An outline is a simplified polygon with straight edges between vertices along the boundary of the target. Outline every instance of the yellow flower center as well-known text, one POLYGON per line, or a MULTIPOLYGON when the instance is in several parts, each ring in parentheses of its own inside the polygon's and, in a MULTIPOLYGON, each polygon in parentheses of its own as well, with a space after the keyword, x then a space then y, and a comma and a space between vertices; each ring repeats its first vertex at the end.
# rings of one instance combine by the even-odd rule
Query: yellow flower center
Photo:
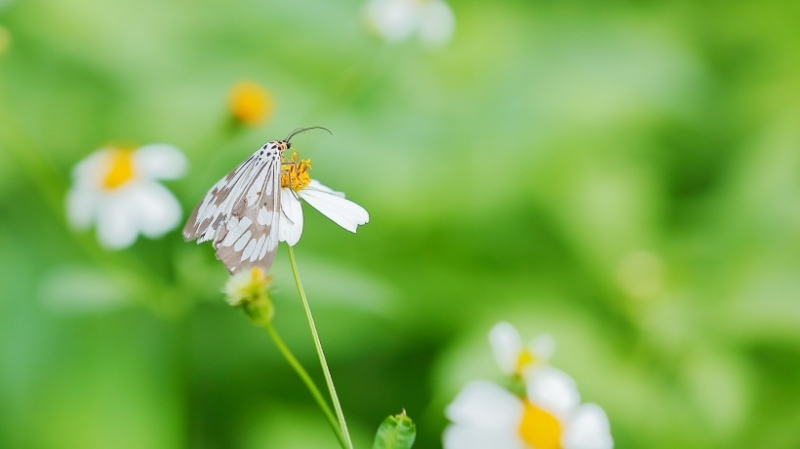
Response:
POLYGON ((133 164, 133 151, 129 149, 114 149, 110 151, 110 160, 108 170, 102 180, 102 187, 107 190, 113 190, 123 185, 133 179, 135 174, 133 164))
POLYGON ((251 267, 251 285, 254 289, 259 290, 264 289, 270 278, 269 276, 266 276, 262 269, 258 267, 251 267))
POLYGON ((284 162, 282 166, 281 181, 281 187, 284 188, 289 187, 296 192, 298 192, 308 186, 311 180, 308 170, 311 168, 311 163, 310 159, 301 160, 297 161, 297 155, 295 152, 289 162, 284 162))
POLYGON ((230 95, 229 104, 231 113, 235 119, 247 125, 254 125, 259 123, 269 117, 272 113, 274 108, 272 99, 268 92, 256 83, 250 82, 240 82, 233 87, 230 95))
POLYGON ((561 449, 561 436, 562 430, 560 422, 550 413, 538 407, 524 399, 524 413, 519 428, 519 435, 529 449, 561 449))
POLYGON ((533 364, 535 360, 535 356, 531 352, 524 348, 520 353, 517 360, 515 371, 515 375, 522 376, 524 369, 533 364))

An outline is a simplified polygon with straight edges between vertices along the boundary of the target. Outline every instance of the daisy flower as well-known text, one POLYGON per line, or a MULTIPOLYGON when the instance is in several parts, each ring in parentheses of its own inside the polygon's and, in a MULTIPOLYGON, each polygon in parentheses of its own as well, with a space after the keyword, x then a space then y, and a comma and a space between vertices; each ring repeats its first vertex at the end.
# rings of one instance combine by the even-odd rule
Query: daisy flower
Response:
POLYGON ((324 215, 346 230, 355 233, 358 226, 366 224, 369 220, 369 214, 364 208, 353 202, 346 199, 344 194, 333 190, 310 178, 308 171, 311 167, 310 160, 303 160, 297 161, 295 154, 291 161, 283 166, 283 171, 281 177, 281 214, 279 226, 279 241, 284 241, 291 246, 295 245, 301 237, 303 225, 303 216, 301 203, 299 199, 301 198, 324 215))
POLYGON ((444 45, 452 38, 455 26, 455 18, 453 12, 445 1, 441 0, 370 0, 366 7, 366 20, 369 28, 389 42, 401 42, 416 34, 422 42, 432 45, 444 45))
POLYGON ((445 414, 453 423, 446 429, 443 437, 444 449, 612 449, 613 443, 606 414, 599 406, 590 403, 582 404, 574 382, 566 373, 551 367, 541 367, 530 371, 525 375, 526 395, 521 398, 490 382, 484 381, 475 381, 468 384, 448 407, 445 414))
POLYGON ((512 325, 506 322, 500 322, 492 328, 489 334, 489 340, 496 360, 502 372, 507 375, 520 377, 530 368, 547 363, 555 348, 555 341, 550 335, 540 335, 533 339, 528 345, 524 345, 519 333, 512 325))
POLYGON ((88 229, 93 222, 96 226, 98 239, 103 246, 112 249, 121 249, 132 245, 140 233, 151 238, 159 237, 178 225, 181 214, 180 205, 172 193, 155 180, 162 179, 177 179, 185 173, 187 165, 185 157, 175 147, 165 144, 151 144, 135 150, 115 147, 104 148, 93 153, 77 164, 72 171, 73 184, 67 194, 67 218, 73 227, 80 230, 88 229))

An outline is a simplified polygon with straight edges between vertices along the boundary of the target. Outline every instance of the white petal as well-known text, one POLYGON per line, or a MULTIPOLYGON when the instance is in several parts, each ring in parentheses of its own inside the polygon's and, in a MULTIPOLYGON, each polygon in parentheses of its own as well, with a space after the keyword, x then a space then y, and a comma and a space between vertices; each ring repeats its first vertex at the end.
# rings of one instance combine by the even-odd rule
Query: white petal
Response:
POLYGON ((465 425, 457 425, 452 425, 445 429, 443 436, 443 449, 450 449, 525 449, 525 445, 516 434, 514 431, 488 430, 479 429, 465 425))
POLYGON ((66 205, 68 222, 76 229, 82 230, 88 229, 95 216, 95 211, 98 204, 100 192, 88 186, 75 185, 67 193, 66 205))
POLYGON ((543 361, 545 362, 551 358, 555 350, 556 343, 554 338, 550 335, 540 335, 534 338, 529 344, 530 351, 539 361, 543 361))
POLYGON ((584 404, 578 408, 567 424, 562 437, 562 443, 565 449, 609 449, 613 448, 613 440, 610 433, 608 418, 602 408, 594 404, 584 404))
POLYGON ((364 208, 355 203, 326 191, 308 186, 299 192, 300 197, 306 201, 313 207, 340 226, 349 231, 355 233, 358 225, 363 225, 369 221, 369 214, 364 208))
POLYGON ((368 5, 366 13, 368 24, 372 28, 387 40, 393 42, 398 42, 407 39, 414 32, 418 25, 418 8, 413 0, 371 0, 368 5))
POLYGON ((336 191, 322 184, 318 181, 312 178, 306 188, 309 189, 316 190, 328 193, 341 198, 345 198, 345 194, 342 192, 336 191))
POLYGON ((170 191, 158 183, 144 181, 131 186, 136 203, 135 207, 139 220, 141 232, 148 237, 156 238, 173 229, 179 224, 181 217, 181 208, 179 203, 170 191))
POLYGON ((302 234, 303 226, 303 216, 301 203, 290 188, 281 188, 281 209, 280 220, 278 227, 279 241, 285 241, 288 245, 293 246, 298 242, 302 234))
POLYGON ((110 151, 107 149, 101 149, 92 153, 75 165, 72 170, 72 175, 73 181, 77 186, 94 187, 100 186, 101 182, 107 171, 110 162, 110 151))
POLYGON ((186 172, 188 163, 185 157, 176 147, 166 144, 151 144, 138 148, 133 155, 133 159, 136 172, 145 178, 154 179, 176 179, 183 176, 186 172))
POLYGON ((563 419, 580 403, 580 397, 573 379, 563 371, 547 366, 530 370, 526 376, 527 393, 529 400, 541 408, 546 410, 563 419))
POLYGON ((420 6, 421 10, 419 20, 419 36, 422 41, 428 44, 437 45, 443 45, 450 41, 454 33, 455 25, 455 17, 451 9, 444 1, 439 0, 435 0, 420 6))
POLYGON ((522 401, 511 393, 497 385, 486 381, 473 381, 466 385, 446 410, 446 416, 455 423, 478 429, 504 431, 513 434, 521 421, 524 408, 522 401))
POLYGON ((115 194, 105 196, 100 203, 97 213, 97 232, 100 243, 104 246, 111 249, 124 249, 134 243, 139 231, 139 223, 136 208, 135 197, 131 196, 128 188, 115 194))
POLYGON ((510 324, 506 322, 500 322, 492 328, 489 334, 489 341, 493 351, 496 360, 501 370, 504 374, 511 375, 515 372, 520 354, 523 348, 522 340, 515 328, 510 324))

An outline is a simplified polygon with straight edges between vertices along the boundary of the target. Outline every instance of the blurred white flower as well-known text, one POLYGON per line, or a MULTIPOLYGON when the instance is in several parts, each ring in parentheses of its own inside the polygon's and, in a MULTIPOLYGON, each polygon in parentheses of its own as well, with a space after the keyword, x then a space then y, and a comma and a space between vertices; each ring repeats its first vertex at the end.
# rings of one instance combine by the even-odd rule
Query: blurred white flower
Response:
POLYGON ((520 377, 530 368, 547 363, 555 348, 555 340, 549 335, 541 335, 536 337, 526 346, 515 328, 507 322, 500 322, 492 328, 489 334, 489 339, 496 360, 502 372, 507 375, 511 375, 520 377))
POLYGON ((613 443, 606 414, 600 407, 594 404, 580 404, 580 398, 572 378, 565 373, 552 367, 541 367, 529 371, 525 377, 527 393, 523 399, 496 385, 485 381, 474 381, 467 385, 447 408, 446 415, 453 422, 445 431, 443 438, 444 449, 612 449, 613 443))
POLYGON ((370 0, 366 6, 366 20, 369 28, 390 42, 398 42, 406 40, 416 33, 421 41, 427 44, 438 46, 446 44, 452 37, 455 27, 455 17, 449 5, 444 0, 370 0))
POLYGON ((223 290, 229 305, 236 307, 242 307, 254 323, 260 325, 269 325, 274 316, 274 308, 268 290, 272 280, 260 267, 251 267, 247 269, 237 271, 228 281, 223 290))
POLYGON ((187 161, 177 148, 166 144, 151 144, 135 150, 111 147, 96 151, 77 164, 72 171, 73 184, 67 195, 67 217, 72 226, 78 229, 88 229, 93 222, 96 226, 98 239, 103 246, 113 249, 120 249, 132 245, 140 233, 151 238, 159 237, 178 225, 181 215, 180 205, 172 193, 154 180, 161 179, 177 179, 186 172, 187 161))
POLYGON ((259 297, 267 295, 267 288, 271 281, 271 277, 266 275, 262 269, 258 267, 250 267, 250 270, 241 270, 229 278, 223 289, 227 302, 232 306, 240 306, 258 299, 259 297))
POLYGON ((364 208, 357 204, 344 198, 345 194, 333 190, 310 178, 308 171, 310 167, 310 160, 296 161, 294 157, 290 163, 283 166, 284 170, 281 179, 281 214, 279 226, 279 241, 284 241, 291 246, 295 245, 301 237, 303 226, 303 218, 301 198, 324 215, 346 230, 355 233, 358 226, 366 224, 369 220, 369 214, 364 208))

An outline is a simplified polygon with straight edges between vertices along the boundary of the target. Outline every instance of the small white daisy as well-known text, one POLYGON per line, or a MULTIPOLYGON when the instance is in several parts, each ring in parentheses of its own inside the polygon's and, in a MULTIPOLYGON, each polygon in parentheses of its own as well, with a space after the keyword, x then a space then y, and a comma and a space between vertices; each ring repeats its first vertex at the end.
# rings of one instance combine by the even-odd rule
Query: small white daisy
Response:
POLYGON ((186 172, 187 161, 177 148, 166 144, 151 144, 135 150, 114 147, 104 148, 93 153, 77 164, 72 171, 73 184, 67 194, 67 218, 73 227, 80 230, 88 229, 93 222, 96 226, 98 239, 103 246, 112 249, 121 249, 132 245, 140 233, 151 238, 157 238, 177 226, 181 217, 181 207, 172 193, 155 180, 162 179, 177 179, 186 172))
POLYGON ((297 161, 293 156, 291 163, 283 166, 284 170, 281 177, 281 214, 279 226, 279 241, 284 241, 292 247, 300 240, 303 228, 303 219, 302 206, 299 200, 301 198, 324 215, 346 230, 355 233, 358 226, 366 224, 369 220, 369 214, 363 207, 346 199, 344 194, 333 190, 310 178, 308 171, 310 167, 310 160, 297 161))
POLYGON ((580 398, 572 378, 565 373, 552 367, 540 367, 532 370, 525 375, 527 393, 524 398, 518 397, 497 385, 486 381, 475 381, 468 384, 448 407, 445 414, 453 423, 444 431, 443 444, 445 449, 612 449, 613 443, 606 414, 600 407, 594 404, 580 404, 580 398))
POLYGON ((223 288, 223 292, 229 305, 234 306, 241 306, 254 301, 263 296, 267 295, 267 288, 272 279, 258 267, 252 267, 247 270, 242 270, 231 276, 223 288))
POLYGON ((520 377, 530 368, 547 363, 555 348, 555 340, 549 335, 541 335, 536 337, 526 346, 515 328, 507 322, 500 322, 492 328, 489 334, 489 340, 496 360, 503 374, 520 377))
POLYGON ((455 17, 448 4, 442 0, 370 0, 366 7, 366 18, 369 28, 390 42, 400 42, 406 40, 416 33, 422 42, 432 45, 444 45, 452 38, 455 26, 455 17))
POLYGON ((235 307, 241 307, 248 314, 255 324, 268 325, 273 319, 275 311, 269 295, 268 288, 272 280, 260 267, 249 267, 249 269, 241 270, 232 275, 223 288, 228 304, 235 307))

